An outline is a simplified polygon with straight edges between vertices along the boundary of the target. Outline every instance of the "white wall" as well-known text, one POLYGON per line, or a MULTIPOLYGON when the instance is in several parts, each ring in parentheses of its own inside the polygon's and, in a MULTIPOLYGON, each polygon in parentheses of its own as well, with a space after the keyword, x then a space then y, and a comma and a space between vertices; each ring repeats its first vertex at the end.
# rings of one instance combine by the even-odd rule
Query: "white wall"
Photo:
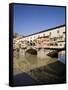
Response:
POLYGON ((48 35, 49 35, 51 31, 51 37, 59 37, 57 36, 62 35, 65 30, 65 26, 63 26, 63 27, 52 30, 47 31, 35 34, 36 35, 32 35, 24 38, 24 40, 29 40, 27 41, 33 40, 37 38, 38 38, 38 36, 42 37, 44 33, 46 37, 48 35), (56 32, 59 30, 59 33, 56 32), (35 37, 35 38, 34 39, 34 37, 35 37))

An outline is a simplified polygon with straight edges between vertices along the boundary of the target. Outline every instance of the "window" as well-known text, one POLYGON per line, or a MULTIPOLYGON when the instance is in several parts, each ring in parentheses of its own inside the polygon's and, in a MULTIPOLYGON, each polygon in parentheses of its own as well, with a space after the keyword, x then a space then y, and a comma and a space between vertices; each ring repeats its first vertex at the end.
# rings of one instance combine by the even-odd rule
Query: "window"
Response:
POLYGON ((48 34, 51 35, 51 32, 48 34))
POLYGON ((37 36, 40 37, 40 35, 37 36))
POLYGON ((35 39, 35 36, 34 37, 35 39))
POLYGON ((32 39, 32 37, 29 38, 32 39))
POLYGON ((42 35, 45 36, 45 34, 42 35))
POLYGON ((56 32, 59 33, 59 30, 56 32))
POLYGON ((21 44, 19 44, 19 48, 21 48, 21 44))
POLYGON ((62 44, 59 45, 62 46, 62 44))
POLYGON ((58 39, 55 37, 54 40, 55 41, 58 39))
POLYGON ((58 46, 57 42, 56 44, 55 42, 55 46, 58 46))

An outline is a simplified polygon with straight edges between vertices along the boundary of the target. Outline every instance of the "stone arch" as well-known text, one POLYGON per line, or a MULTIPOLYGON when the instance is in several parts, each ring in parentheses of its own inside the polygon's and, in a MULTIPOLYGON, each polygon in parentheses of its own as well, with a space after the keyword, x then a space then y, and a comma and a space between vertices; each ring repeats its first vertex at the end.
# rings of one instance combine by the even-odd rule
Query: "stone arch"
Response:
POLYGON ((37 55, 37 50, 33 48, 28 48, 30 49, 26 49, 25 54, 27 53, 35 55, 37 55))

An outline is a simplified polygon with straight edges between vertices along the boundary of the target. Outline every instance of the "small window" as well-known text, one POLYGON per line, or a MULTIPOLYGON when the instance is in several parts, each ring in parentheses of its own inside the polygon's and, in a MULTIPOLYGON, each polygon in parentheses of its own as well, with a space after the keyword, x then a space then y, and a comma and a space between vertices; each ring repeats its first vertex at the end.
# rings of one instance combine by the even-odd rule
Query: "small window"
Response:
POLYGON ((34 37, 35 39, 35 36, 34 37))
POLYGON ((32 37, 29 38, 32 39, 32 37))
POLYGON ((45 36, 45 34, 42 35, 45 36))
POLYGON ((62 44, 59 45, 62 46, 62 44))
POLYGON ((57 45, 59 44, 55 43, 56 46, 59 46, 57 45))
POLYGON ((37 36, 40 37, 40 35, 37 36))
POLYGON ((58 39, 55 37, 54 40, 55 41, 58 39))
POLYGON ((19 48, 21 48, 21 44, 19 44, 19 48))
POLYGON ((59 30, 56 32, 59 33, 59 30))
POLYGON ((48 34, 51 35, 51 32, 48 34))

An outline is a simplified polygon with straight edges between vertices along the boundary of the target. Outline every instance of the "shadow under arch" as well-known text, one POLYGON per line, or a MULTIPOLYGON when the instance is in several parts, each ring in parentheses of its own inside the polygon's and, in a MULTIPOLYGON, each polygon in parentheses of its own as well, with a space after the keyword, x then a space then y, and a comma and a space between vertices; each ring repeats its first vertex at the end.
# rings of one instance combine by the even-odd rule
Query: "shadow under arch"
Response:
POLYGON ((37 50, 36 50, 32 48, 27 50, 26 50, 25 54, 25 58, 27 61, 28 62, 32 65, 36 64, 35 65, 37 64, 37 50))
POLYGON ((26 50, 25 54, 28 53, 33 55, 37 55, 37 50, 36 50, 32 48, 31 48, 27 50, 26 50))

